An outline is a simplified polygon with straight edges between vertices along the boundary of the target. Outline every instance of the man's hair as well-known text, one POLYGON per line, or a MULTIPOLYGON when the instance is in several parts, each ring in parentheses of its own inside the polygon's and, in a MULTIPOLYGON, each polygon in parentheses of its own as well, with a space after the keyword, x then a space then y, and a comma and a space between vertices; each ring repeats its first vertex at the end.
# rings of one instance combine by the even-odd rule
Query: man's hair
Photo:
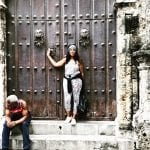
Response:
POLYGON ((18 97, 15 95, 9 95, 6 99, 6 101, 12 103, 13 102, 17 102, 18 101, 18 97))

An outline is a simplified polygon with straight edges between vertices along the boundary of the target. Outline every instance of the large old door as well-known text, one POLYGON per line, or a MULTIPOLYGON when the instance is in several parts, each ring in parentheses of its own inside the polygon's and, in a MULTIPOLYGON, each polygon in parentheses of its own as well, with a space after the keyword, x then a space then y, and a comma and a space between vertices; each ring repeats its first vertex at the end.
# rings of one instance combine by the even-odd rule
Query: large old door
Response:
POLYGON ((63 68, 54 68, 49 62, 46 56, 47 47, 54 48, 54 56, 55 60, 58 60, 64 56, 69 44, 76 44, 80 55, 83 60, 85 77, 85 85, 89 106, 89 110, 87 115, 89 120, 111 120, 115 118, 116 112, 116 58, 116 47, 115 16, 113 10, 113 5, 116 0, 39 0, 8 0, 7 3, 8 8, 7 17, 7 83, 8 94, 15 94, 24 99, 28 102, 34 118, 63 119, 65 114, 63 107, 63 93, 62 88, 63 68))

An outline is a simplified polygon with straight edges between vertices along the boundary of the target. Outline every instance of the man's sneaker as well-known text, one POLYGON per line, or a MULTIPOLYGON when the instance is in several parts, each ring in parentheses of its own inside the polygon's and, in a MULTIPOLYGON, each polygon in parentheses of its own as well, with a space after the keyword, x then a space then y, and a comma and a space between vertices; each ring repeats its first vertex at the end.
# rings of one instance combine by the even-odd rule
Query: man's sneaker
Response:
POLYGON ((71 121, 71 125, 76 125, 76 120, 73 118, 71 121))
POLYGON ((66 117, 65 123, 70 123, 72 119, 72 117, 66 117))

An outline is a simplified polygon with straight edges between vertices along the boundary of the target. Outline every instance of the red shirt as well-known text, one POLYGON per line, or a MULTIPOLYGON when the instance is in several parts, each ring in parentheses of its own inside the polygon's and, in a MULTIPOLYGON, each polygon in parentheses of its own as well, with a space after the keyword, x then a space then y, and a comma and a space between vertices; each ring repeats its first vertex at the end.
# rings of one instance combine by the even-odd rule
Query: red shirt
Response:
POLYGON ((22 105, 21 101, 17 101, 19 102, 16 102, 14 106, 11 106, 11 104, 8 105, 8 108, 10 112, 10 117, 12 121, 18 120, 19 119, 23 117, 22 112, 24 108, 23 107, 23 103, 22 105))

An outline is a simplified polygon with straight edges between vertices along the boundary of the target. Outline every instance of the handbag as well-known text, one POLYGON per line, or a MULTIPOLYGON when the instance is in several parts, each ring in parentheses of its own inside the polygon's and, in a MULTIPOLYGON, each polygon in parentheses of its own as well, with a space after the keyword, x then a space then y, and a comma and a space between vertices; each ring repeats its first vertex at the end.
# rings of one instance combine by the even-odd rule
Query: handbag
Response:
POLYGON ((78 107, 78 112, 86 113, 87 111, 87 100, 85 94, 86 93, 81 93, 80 95, 78 107))
POLYGON ((78 112, 81 113, 86 113, 87 111, 88 105, 88 101, 86 97, 84 85, 84 81, 83 84, 83 85, 81 90, 79 99, 79 103, 77 107, 78 112))

